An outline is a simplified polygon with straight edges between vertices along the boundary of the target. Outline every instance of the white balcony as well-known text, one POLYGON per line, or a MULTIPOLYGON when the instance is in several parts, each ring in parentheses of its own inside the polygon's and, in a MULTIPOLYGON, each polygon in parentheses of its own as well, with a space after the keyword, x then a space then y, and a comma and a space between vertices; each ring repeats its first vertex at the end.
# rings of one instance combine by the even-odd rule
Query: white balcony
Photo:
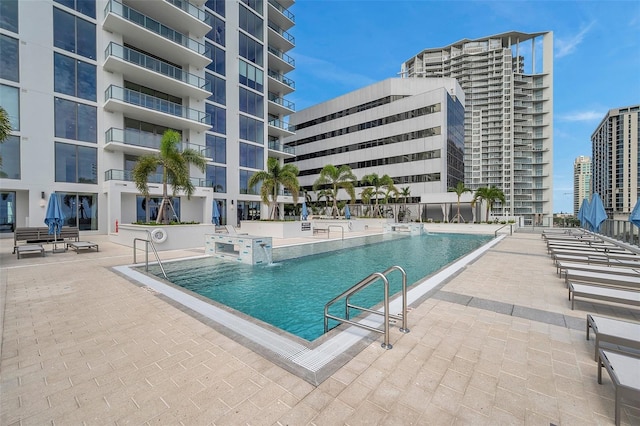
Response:
POLYGON ((212 28, 206 21, 206 16, 204 9, 185 0, 158 0, 154 1, 144 0, 127 0, 126 3, 138 11, 168 25, 177 30, 185 34, 190 34, 197 38, 204 37, 212 28))

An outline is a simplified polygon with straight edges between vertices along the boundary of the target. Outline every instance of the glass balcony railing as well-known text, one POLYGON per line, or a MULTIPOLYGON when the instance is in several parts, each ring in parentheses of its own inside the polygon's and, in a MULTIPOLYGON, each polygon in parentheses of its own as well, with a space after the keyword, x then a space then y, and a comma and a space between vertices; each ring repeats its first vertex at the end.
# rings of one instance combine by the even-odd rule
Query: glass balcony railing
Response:
POLYGON ((269 52, 281 59, 288 64, 295 67, 295 60, 291 57, 283 52, 273 47, 269 46, 268 47, 268 52, 269 52))
POLYGON ((295 82, 291 79, 281 74, 276 71, 269 69, 268 72, 268 76, 274 79, 279 81, 284 84, 294 89, 295 89, 295 82))
POLYGON ((295 105, 294 103, 283 98, 278 96, 278 95, 271 92, 269 92, 268 95, 268 100, 272 102, 276 103, 286 108, 291 110, 295 110, 295 105))
POLYGON ((290 129, 289 124, 279 119, 273 119, 268 121, 268 125, 275 127, 288 131, 292 132, 291 127, 290 129))
POLYGON ((278 142, 272 141, 270 141, 268 145, 269 145, 268 148, 275 151, 283 152, 289 154, 295 155, 295 148, 293 147, 287 146, 278 142))
POLYGON ((112 99, 119 100, 126 103, 146 108, 160 112, 210 125, 210 116, 204 112, 200 111, 156 97, 114 85, 110 85, 105 92, 105 101, 112 99))
POLYGON ((204 44, 168 27, 153 19, 129 7, 124 5, 116 0, 110 0, 105 7, 105 15, 112 13, 140 26, 164 38, 181 45, 201 55, 205 55, 208 51, 204 44))
POLYGON ((105 58, 112 56, 174 79, 210 92, 211 90, 210 83, 198 76, 184 71, 182 69, 159 60, 150 56, 115 43, 111 41, 105 51, 105 58))
POLYGON ((275 32, 279 34, 285 39, 290 42, 290 43, 295 44, 295 40, 294 36, 293 36, 279 27, 279 26, 274 23, 270 21, 268 21, 268 27, 275 31, 275 32))
POLYGON ((269 4, 270 4, 283 14, 286 17, 293 22, 295 22, 295 17, 289 10, 285 8, 276 1, 274 0, 269 0, 269 4))
MULTIPOLYGON (((155 149, 160 149, 160 144, 162 139, 162 135, 154 133, 141 131, 136 129, 129 129, 109 128, 105 133, 105 139, 106 143, 112 142, 141 147, 155 149)), ((183 141, 178 145, 178 149, 181 153, 185 149, 192 149, 207 157, 208 148, 204 146, 183 141)))
MULTIPOLYGON (((134 182, 132 170, 109 169, 105 171, 105 181, 115 180, 128 181, 134 182)), ((163 178, 162 174, 157 173, 148 175, 147 179, 147 183, 154 184, 163 184, 163 178)), ((190 177, 191 183, 196 187, 207 187, 207 180, 203 178, 190 177)))
POLYGON ((186 12, 192 16, 203 22, 207 22, 207 18, 205 12, 189 2, 185 0, 165 0, 169 3, 186 12))

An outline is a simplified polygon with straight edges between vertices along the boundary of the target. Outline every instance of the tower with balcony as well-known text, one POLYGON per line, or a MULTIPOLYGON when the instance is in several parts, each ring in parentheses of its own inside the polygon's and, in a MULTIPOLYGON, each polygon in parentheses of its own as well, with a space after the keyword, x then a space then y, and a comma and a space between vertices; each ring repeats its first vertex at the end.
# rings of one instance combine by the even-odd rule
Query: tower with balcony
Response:
POLYGON ((584 199, 590 199, 591 193, 592 161, 590 157, 586 156, 580 156, 575 159, 574 164, 573 213, 576 217, 584 199))

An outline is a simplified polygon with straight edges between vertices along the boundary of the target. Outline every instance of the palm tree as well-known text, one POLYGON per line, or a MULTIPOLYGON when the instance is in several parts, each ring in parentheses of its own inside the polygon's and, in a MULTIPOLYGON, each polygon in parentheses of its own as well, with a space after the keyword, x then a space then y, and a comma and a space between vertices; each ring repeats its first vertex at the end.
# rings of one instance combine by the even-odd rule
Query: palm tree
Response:
POLYGON ((370 206, 367 208, 367 211, 370 213, 367 215, 372 216, 374 210, 370 207, 371 201, 372 197, 373 199, 373 195, 374 189, 371 187, 367 187, 361 192, 360 196, 363 204, 366 204, 370 206))
MULTIPOLYGON (((149 205, 149 188, 147 183, 149 175, 155 173, 158 167, 162 167, 163 198, 159 208, 156 223, 169 224, 171 217, 169 212, 174 211, 172 203, 168 193, 168 184, 172 185, 173 196, 179 191, 184 191, 189 199, 196 189, 190 179, 190 164, 194 165, 203 173, 205 169, 207 159, 197 151, 189 148, 180 151, 179 147, 181 140, 181 135, 174 130, 165 130, 160 143, 160 148, 158 153, 143 156, 139 158, 132 171, 133 179, 137 188, 145 197, 146 205, 149 205)), ((146 209, 146 221, 149 222, 149 209, 146 209)))
POLYGON ((291 164, 286 164, 282 166, 277 158, 269 157, 267 163, 267 170, 260 171, 253 174, 247 183, 250 188, 262 183, 260 191, 262 201, 268 204, 270 212, 269 218, 275 220, 276 208, 278 195, 281 185, 292 193, 294 204, 297 204, 300 185, 297 178, 299 171, 295 165, 291 164))
POLYGON ((408 211, 406 205, 407 200, 410 195, 411 191, 409 186, 401 188, 398 192, 398 196, 402 198, 402 202, 403 206, 401 211, 398 215, 398 220, 410 219, 408 217, 408 211))
POLYGON ((373 187, 372 196, 376 197, 375 198, 375 207, 376 215, 380 216, 379 201, 379 196, 383 196, 385 200, 388 198, 391 192, 398 192, 394 185, 391 177, 386 174, 380 177, 375 173, 371 173, 362 177, 361 181, 368 184, 373 187), (382 187, 386 189, 386 191, 381 191, 382 187))
POLYGON ((357 179, 348 165, 343 165, 339 167, 329 164, 323 167, 318 178, 313 185, 313 189, 317 190, 323 187, 330 192, 333 203, 332 212, 333 217, 337 217, 339 213, 337 205, 337 196, 340 189, 344 189, 351 198, 351 202, 353 203, 355 198, 355 192, 354 185, 357 179))
POLYGON ((457 213, 455 217, 451 220, 459 223, 460 223, 461 218, 464 223, 464 220, 460 213, 460 199, 463 194, 467 192, 472 192, 471 188, 466 187, 463 181, 458 181, 457 186, 448 188, 448 192, 455 192, 457 196, 457 213))
MULTIPOLYGON (((10 120, 7 111, 0 105, 0 143, 4 143, 8 138, 12 130, 10 120)), ((0 166, 2 166, 2 158, 0 155, 0 166)))
POLYGON ((489 213, 495 202, 499 201, 504 204, 506 201, 505 196, 502 190, 494 186, 489 187, 482 187, 477 189, 474 195, 473 202, 475 203, 478 199, 486 201, 486 221, 489 222, 489 213))

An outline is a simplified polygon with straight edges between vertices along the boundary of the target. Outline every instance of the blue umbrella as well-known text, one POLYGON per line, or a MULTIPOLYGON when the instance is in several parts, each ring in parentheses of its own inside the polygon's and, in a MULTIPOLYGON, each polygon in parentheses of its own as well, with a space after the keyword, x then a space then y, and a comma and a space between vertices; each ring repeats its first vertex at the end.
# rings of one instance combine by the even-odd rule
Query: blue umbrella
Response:
POLYGON ((217 203, 214 199, 212 207, 212 223, 219 227, 220 224, 220 214, 217 203))
POLYGON ((302 211, 301 216, 302 214, 302 220, 307 220, 308 216, 308 211, 307 206, 305 201, 303 201, 302 204, 302 211))
POLYGON ((345 207, 345 212, 344 210, 345 216, 345 217, 348 221, 351 217, 351 215, 350 210, 348 205, 346 206, 345 207))
POLYGON ((44 223, 48 226, 48 234, 59 235, 64 222, 65 217, 62 211, 60 202, 57 194, 53 193, 50 196, 48 206, 46 211, 44 223))
POLYGON ((582 203, 578 212, 577 217, 580 222, 581 227, 586 228, 586 222, 587 224, 586 218, 587 214, 590 209, 590 203, 588 198, 584 198, 582 203))
POLYGON ((593 193, 591 201, 591 208, 590 221, 594 231, 599 233, 600 226, 608 217, 603 204, 601 198, 598 193, 593 193))
POLYGON ((640 199, 638 199, 634 208, 631 213, 629 217, 629 221, 633 223, 635 225, 639 227, 640 227, 640 199))

